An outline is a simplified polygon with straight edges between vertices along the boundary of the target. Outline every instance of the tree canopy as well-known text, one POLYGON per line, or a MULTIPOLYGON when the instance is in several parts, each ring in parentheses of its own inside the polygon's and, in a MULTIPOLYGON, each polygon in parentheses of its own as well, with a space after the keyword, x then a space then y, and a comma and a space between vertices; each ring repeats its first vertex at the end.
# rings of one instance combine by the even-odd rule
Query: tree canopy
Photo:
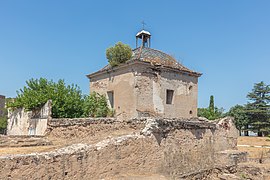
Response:
POLYGON ((247 97, 249 101, 248 102, 246 106, 246 113, 250 120, 249 125, 250 125, 250 129, 257 131, 259 136, 269 134, 270 130, 270 86, 265 84, 262 80, 261 82, 257 83, 255 83, 253 88, 252 91, 248 93, 247 97))
POLYGON ((214 106, 214 96, 212 95, 210 96, 209 107, 207 108, 198 108, 198 113, 197 113, 199 117, 204 117, 210 120, 214 120, 220 118, 224 116, 223 113, 223 109, 221 108, 219 109, 218 107, 214 106))
POLYGON ((107 106, 107 101, 106 97, 95 92, 94 91, 91 95, 86 97, 84 102, 83 111, 83 116, 86 117, 90 116, 91 117, 103 117, 107 116, 107 115, 109 111, 108 104, 107 106))
POLYGON ((118 65, 122 63, 124 63, 132 57, 132 50, 130 46, 122 43, 123 42, 118 42, 115 46, 111 47, 106 50, 106 56, 110 65, 113 67, 118 65))
POLYGON ((0 134, 4 133, 7 126, 7 111, 4 107, 4 109, 0 109, 4 112, 2 117, 1 115, 0 117, 0 134))
POLYGON ((42 107, 48 100, 52 100, 52 116, 56 118, 76 118, 85 116, 86 117, 90 116, 97 117, 106 116, 108 111, 107 108, 108 108, 106 98, 102 95, 92 94, 89 96, 82 95, 80 88, 76 85, 66 85, 63 79, 57 82, 49 81, 43 77, 39 79, 31 79, 27 81, 25 86, 17 92, 17 96, 14 102, 8 102, 8 107, 13 108, 24 108, 27 110, 33 110, 42 107), (98 110, 93 111, 93 112, 89 109, 90 107, 98 110), (96 101, 92 101, 93 97, 96 101))
POLYGON ((265 136, 269 134, 270 130, 270 86, 265 84, 262 80, 261 82, 257 83, 255 83, 252 90, 247 95, 248 100, 247 104, 243 105, 238 105, 234 106, 230 109, 226 115, 234 117, 236 127, 240 130, 245 130, 245 135, 248 135, 248 130, 253 131, 258 133, 258 136, 265 136))
POLYGON ((246 130, 248 129, 249 119, 249 118, 246 113, 246 107, 241 105, 236 105, 232 107, 231 107, 227 114, 225 115, 229 116, 234 117, 234 122, 236 126, 237 129, 240 130, 246 130))

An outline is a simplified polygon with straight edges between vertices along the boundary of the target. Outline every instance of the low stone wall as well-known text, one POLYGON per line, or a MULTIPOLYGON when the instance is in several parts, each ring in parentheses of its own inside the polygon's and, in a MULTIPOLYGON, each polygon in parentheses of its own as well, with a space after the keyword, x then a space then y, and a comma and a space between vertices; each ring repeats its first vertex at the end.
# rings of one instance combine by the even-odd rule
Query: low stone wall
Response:
MULTIPOLYGON (((245 154, 236 151, 237 131, 233 124, 231 119, 226 118, 216 122, 210 122, 199 119, 184 120, 166 119, 148 119, 139 121, 145 123, 145 128, 141 131, 134 134, 124 135, 119 137, 109 138, 94 144, 75 144, 52 152, 23 155, 4 156, 0 157, 0 179, 103 179, 116 178, 122 175, 137 174, 137 175, 150 174, 161 174, 171 179, 175 179, 197 177, 198 173, 216 168, 229 167, 236 166, 240 161, 244 161, 245 154)), ((58 128, 62 128, 63 123, 59 121, 54 127, 51 132, 58 128)), ((119 122, 113 120, 108 124, 112 125, 119 122)), ((82 126, 75 123, 71 127, 82 126)), ((86 126, 92 127, 93 122, 86 126)))
POLYGON ((52 119, 48 124, 48 128, 46 133, 47 135, 48 136, 66 139, 69 138, 79 138, 81 139, 87 137, 88 139, 92 139, 98 136, 102 136, 106 135, 108 136, 112 133, 119 131, 123 132, 124 131, 129 132, 142 130, 145 125, 146 119, 135 119, 127 121, 122 121, 118 120, 115 118, 76 118, 72 119, 64 118, 59 118, 55 119, 52 119))

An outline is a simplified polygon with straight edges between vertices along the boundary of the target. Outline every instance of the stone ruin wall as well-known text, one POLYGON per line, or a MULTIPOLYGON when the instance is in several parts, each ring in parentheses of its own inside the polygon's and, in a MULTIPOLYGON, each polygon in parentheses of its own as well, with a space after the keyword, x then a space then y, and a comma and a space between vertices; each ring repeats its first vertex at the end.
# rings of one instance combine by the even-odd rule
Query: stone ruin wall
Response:
POLYGON ((48 123, 48 128, 45 134, 51 138, 63 139, 64 140, 68 139, 72 140, 76 139, 81 141, 96 142, 101 139, 113 136, 120 135, 130 134, 132 132, 138 132, 143 128, 145 124, 145 120, 137 120, 121 121, 115 118, 75 118, 71 119, 65 118, 59 118, 53 119, 48 123))
POLYGON ((19 108, 11 112, 9 112, 8 116, 7 135, 21 135, 19 136, 26 135, 32 135, 43 136, 47 130, 47 126, 48 122, 51 118, 51 103, 53 103, 49 100, 43 107, 34 111, 27 111, 26 112, 24 108, 19 108))
MULTIPOLYGON (((90 144, 76 144, 50 152, 42 153, 35 153, 24 155, 0 156, 0 179, 99 179, 116 178, 122 175, 137 174, 135 175, 152 174, 161 174, 169 178, 176 178, 196 176, 199 172, 203 172, 215 168, 222 168, 234 166, 240 161, 245 160, 245 154, 236 151, 236 146, 238 133, 233 124, 231 119, 225 118, 218 122, 210 122, 199 119, 153 119, 149 118, 135 121, 125 122, 118 122, 114 119, 102 119, 98 120, 90 119, 86 120, 78 119, 72 122, 64 119, 58 120, 52 120, 47 133, 51 135, 62 128, 66 128, 62 135, 67 137, 74 133, 74 129, 80 129, 89 128, 89 132, 103 134, 101 132, 124 128, 132 128, 140 131, 136 133, 132 133, 118 137, 105 138, 101 141, 90 144), (92 127, 100 127, 100 129, 96 129, 92 127)), ((54 134, 58 136, 62 134, 54 134)))

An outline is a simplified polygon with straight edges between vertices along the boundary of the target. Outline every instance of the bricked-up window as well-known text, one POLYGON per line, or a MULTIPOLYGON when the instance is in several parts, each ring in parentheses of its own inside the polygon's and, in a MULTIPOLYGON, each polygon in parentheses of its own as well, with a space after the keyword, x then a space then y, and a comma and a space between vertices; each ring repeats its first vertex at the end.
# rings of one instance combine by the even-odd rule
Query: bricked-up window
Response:
POLYGON ((172 90, 168 90, 167 88, 166 93, 166 104, 172 104, 173 100, 174 91, 172 90))
POLYGON ((109 103, 110 108, 114 108, 114 92, 113 91, 109 91, 107 92, 109 103))

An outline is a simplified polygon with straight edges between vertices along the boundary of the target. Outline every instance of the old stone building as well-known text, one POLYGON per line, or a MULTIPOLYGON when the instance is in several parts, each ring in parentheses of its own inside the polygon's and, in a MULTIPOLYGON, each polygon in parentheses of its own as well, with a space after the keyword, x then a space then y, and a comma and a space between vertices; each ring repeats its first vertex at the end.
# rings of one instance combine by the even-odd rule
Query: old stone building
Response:
POLYGON ((150 116, 163 117, 181 117, 188 118, 197 116, 198 77, 202 74, 194 71, 193 71, 185 67, 181 64, 173 57, 161 51, 150 48, 151 33, 147 31, 143 30, 136 34, 136 47, 133 51, 132 58, 125 63, 122 64, 115 67, 108 65, 98 71, 86 76, 90 79, 90 92, 96 92, 107 96, 110 107, 116 110, 116 116, 125 119, 150 116), (142 42, 140 46, 138 46, 138 41, 142 42))

